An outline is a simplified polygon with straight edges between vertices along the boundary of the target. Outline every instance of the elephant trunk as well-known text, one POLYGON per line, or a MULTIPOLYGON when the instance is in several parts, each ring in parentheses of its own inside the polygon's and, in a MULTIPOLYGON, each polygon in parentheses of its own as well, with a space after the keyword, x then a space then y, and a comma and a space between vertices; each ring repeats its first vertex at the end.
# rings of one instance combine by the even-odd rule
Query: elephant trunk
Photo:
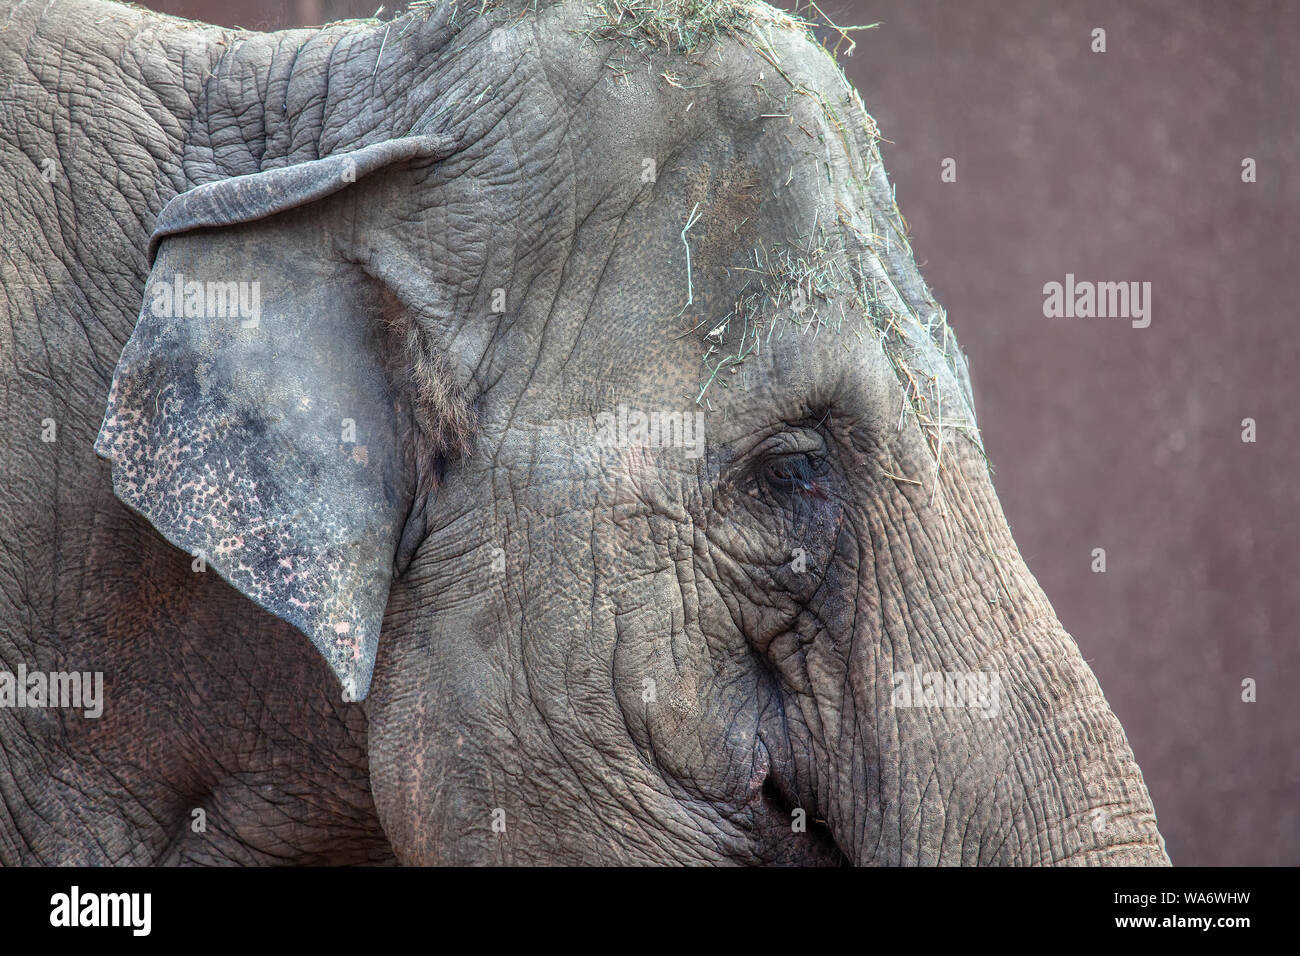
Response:
POLYGON ((824 709, 814 722, 826 773, 812 773, 812 797, 842 853, 859 865, 1168 865, 1146 786, 1122 729, 1072 640, 1051 617, 1049 625, 996 645, 976 669, 961 671, 909 666, 848 680, 850 698, 834 723, 824 709))

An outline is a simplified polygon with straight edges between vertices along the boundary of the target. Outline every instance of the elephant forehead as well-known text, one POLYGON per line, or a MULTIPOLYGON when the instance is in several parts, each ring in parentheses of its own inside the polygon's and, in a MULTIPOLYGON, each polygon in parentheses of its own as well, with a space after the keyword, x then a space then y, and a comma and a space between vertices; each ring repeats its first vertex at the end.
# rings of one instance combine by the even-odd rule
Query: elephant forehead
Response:
POLYGON ((760 404, 772 414, 854 392, 898 413, 900 389, 920 419, 974 427, 961 374, 965 367, 943 316, 919 278, 904 236, 889 217, 869 205, 870 195, 846 185, 820 187, 811 175, 798 175, 774 192, 753 165, 723 146, 701 149, 703 159, 663 172, 661 199, 618 216, 589 262, 569 268, 571 284, 591 273, 595 287, 571 298, 581 313, 574 340, 565 344, 560 378, 596 412, 624 404, 648 412, 725 411, 760 404))
POLYGON ((877 146, 877 127, 831 57, 794 23, 774 22, 757 31, 740 28, 719 33, 708 54, 656 57, 654 69, 619 69, 651 60, 634 55, 621 61, 602 45, 595 73, 591 44, 548 53, 547 80, 567 89, 559 98, 581 102, 583 119, 566 127, 564 160, 573 162, 575 232, 559 294, 534 318, 557 348, 538 358, 538 375, 561 383, 558 392, 536 399, 548 415, 569 414, 575 403, 594 413, 625 401, 656 409, 715 408, 743 401, 754 389, 821 390, 843 380, 844 372, 878 374, 881 356, 919 419, 957 424, 976 436, 965 365, 947 323, 916 268, 877 146))

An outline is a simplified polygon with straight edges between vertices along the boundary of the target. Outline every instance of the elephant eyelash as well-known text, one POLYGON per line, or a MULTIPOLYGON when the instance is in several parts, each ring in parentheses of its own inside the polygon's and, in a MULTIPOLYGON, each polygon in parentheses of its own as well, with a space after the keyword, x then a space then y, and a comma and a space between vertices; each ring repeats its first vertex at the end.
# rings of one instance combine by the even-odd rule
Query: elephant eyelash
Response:
POLYGON ((785 495, 796 495, 826 500, 827 496, 824 481, 825 469, 808 454, 790 454, 769 458, 763 462, 760 472, 763 482, 772 490, 785 495))

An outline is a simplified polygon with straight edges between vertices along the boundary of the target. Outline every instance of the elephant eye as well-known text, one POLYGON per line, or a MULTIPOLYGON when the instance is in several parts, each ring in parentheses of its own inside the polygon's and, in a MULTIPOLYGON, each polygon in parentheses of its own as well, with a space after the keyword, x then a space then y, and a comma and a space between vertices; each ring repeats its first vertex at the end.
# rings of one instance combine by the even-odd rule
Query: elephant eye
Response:
POLYGON ((780 494, 807 496, 825 499, 826 493, 819 479, 823 477, 821 470, 808 454, 788 454, 767 459, 762 468, 762 479, 769 488, 780 494))

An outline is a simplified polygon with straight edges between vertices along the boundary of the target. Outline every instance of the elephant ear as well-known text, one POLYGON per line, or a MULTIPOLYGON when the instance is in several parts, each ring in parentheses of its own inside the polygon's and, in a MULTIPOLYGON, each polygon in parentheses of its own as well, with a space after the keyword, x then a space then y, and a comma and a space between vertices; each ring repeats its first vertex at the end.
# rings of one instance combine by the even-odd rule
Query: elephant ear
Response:
POLYGON ((111 462, 114 493, 174 545, 199 558, 254 602, 300 629, 327 660, 352 700, 368 692, 395 560, 415 500, 416 479, 410 457, 411 405, 391 373, 392 359, 372 282, 335 247, 358 226, 342 199, 367 175, 438 161, 454 151, 447 139, 411 136, 314 161, 203 185, 174 198, 162 211, 148 247, 152 266, 138 323, 117 365, 95 451, 111 462))

